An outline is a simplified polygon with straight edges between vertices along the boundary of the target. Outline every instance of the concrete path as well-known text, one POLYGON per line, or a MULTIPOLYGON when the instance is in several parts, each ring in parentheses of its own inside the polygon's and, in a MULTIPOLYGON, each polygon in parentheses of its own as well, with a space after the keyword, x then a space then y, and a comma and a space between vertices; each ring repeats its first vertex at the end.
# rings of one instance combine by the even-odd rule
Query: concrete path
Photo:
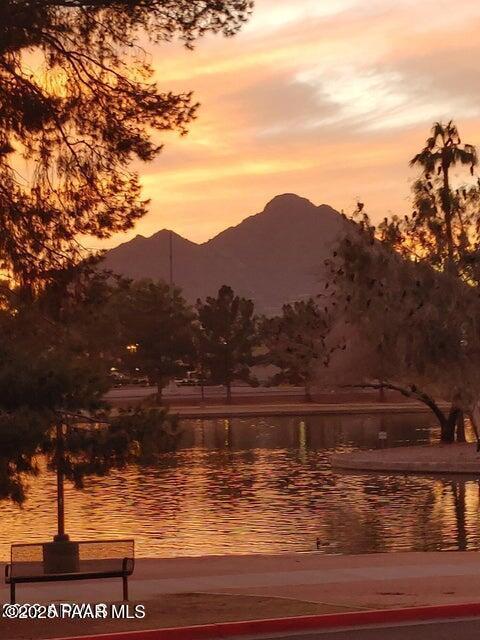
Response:
POLYGON ((380 450, 358 451, 350 453, 336 454, 331 457, 332 466, 337 468, 367 471, 388 471, 426 473, 444 473, 477 475, 480 471, 480 454, 477 450, 476 444, 461 443, 443 445, 439 444, 433 445, 400 447, 388 448, 380 450))
POLYGON ((288 416, 328 415, 383 414, 390 414, 426 413, 430 411, 426 406, 420 403, 407 402, 404 403, 299 403, 240 405, 182 406, 172 406, 170 412, 183 418, 200 419, 232 417, 288 416))
MULTIPOLYGON (((165 403, 170 404, 170 411, 184 418, 206 418, 281 416, 316 415, 329 414, 384 414, 427 413, 431 410, 422 403, 412 401, 378 402, 367 399, 360 401, 327 401, 330 397, 323 398, 321 402, 308 403, 303 401, 304 391, 296 388, 274 394, 268 387, 261 394, 258 390, 242 387, 234 392, 234 404, 230 405, 215 403, 212 398, 207 398, 203 404, 198 400, 186 404, 185 401, 192 398, 187 387, 182 394, 164 394, 165 403), (242 400, 242 396, 248 393, 258 394, 254 402, 242 400)), ((128 387, 110 390, 104 397, 114 407, 134 405, 144 400, 154 392, 154 387, 128 387)), ((440 402, 440 407, 447 406, 440 402)))
MULTIPOLYGON (((431 409, 420 403, 410 402, 400 403, 305 403, 297 402, 295 403, 272 403, 219 405, 190 405, 184 406, 170 405, 170 413, 185 419, 210 419, 234 417, 290 416, 327 415, 392 414, 396 415, 418 413, 428 413, 431 409)), ((126 396, 123 400, 123 405, 128 406, 126 396)), ((120 403, 112 402, 113 407, 120 403)))
MULTIPOLYGON (((355 556, 326 556, 320 553, 298 554, 155 559, 139 559, 130 584, 131 599, 137 601, 153 600, 162 594, 177 593, 206 592, 280 597, 352 608, 387 608, 459 602, 478 602, 480 598, 480 555, 474 552, 421 553, 376 554, 355 556)), ((121 580, 73 582, 18 585, 17 596, 19 602, 40 603, 59 601, 78 602, 103 602, 121 599, 121 580)), ((3 584, 0 589, 0 596, 3 602, 8 601, 8 588, 3 584)))

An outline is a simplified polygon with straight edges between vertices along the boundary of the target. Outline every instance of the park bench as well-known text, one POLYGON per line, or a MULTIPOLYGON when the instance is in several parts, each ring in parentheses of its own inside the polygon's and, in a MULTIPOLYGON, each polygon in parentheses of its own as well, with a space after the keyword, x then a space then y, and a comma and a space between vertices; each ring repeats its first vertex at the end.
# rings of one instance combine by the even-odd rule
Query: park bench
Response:
POLYGON ((15 588, 17 583, 26 583, 77 580, 103 578, 122 578, 123 584, 123 600, 128 600, 128 576, 132 575, 134 568, 134 540, 119 540, 64 542, 55 542, 31 544, 15 544, 11 546, 11 562, 5 566, 5 582, 10 585, 10 595, 11 603, 15 605, 15 588))

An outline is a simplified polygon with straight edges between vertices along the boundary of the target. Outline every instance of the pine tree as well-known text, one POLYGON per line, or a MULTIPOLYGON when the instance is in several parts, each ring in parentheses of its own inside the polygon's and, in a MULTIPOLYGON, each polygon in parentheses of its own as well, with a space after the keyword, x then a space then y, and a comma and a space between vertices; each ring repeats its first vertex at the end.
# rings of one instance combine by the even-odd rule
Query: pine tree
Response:
POLYGON ((232 399, 231 387, 234 380, 252 381, 251 368, 255 361, 254 351, 258 343, 257 323, 254 313, 254 305, 252 301, 242 297, 236 296, 231 288, 225 285, 220 288, 217 297, 207 297, 205 303, 198 299, 196 307, 201 330, 200 335, 200 351, 202 362, 202 371, 206 372, 212 383, 225 385, 227 393, 227 402, 230 403, 232 399))
POLYGON ((182 374, 194 358, 193 329, 194 314, 183 298, 179 289, 172 289, 164 283, 145 280, 129 284, 117 299, 118 316, 121 322, 123 338, 118 359, 123 369, 131 373, 138 370, 147 375, 157 387, 157 402, 161 403, 163 389, 172 378, 182 374))
POLYGON ((252 4, 250 0, 147 0, 4 0, 0 5, 0 268, 24 283, 33 283, 83 258, 85 253, 79 241, 80 236, 103 238, 128 229, 146 212, 147 201, 142 198, 138 176, 131 168, 132 161, 151 162, 163 148, 157 134, 172 130, 185 134, 199 107, 189 92, 176 94, 159 88, 153 77, 153 70, 144 50, 144 42, 165 43, 178 36, 190 49, 198 38, 208 33, 234 34, 248 17, 252 4), (18 175, 15 160, 19 155, 28 161, 28 178, 18 175))

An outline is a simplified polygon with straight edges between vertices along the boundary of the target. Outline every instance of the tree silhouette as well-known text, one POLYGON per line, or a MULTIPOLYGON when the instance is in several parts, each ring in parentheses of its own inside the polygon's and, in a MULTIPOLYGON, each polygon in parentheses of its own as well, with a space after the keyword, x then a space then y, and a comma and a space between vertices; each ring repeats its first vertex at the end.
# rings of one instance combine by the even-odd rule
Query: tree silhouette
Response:
POLYGON ((453 268, 455 260, 458 256, 457 245, 461 238, 455 237, 454 216, 458 217, 458 236, 465 232, 465 227, 462 220, 460 203, 456 201, 455 193, 452 189, 451 180, 451 170, 459 165, 469 167, 472 176, 478 162, 477 153, 474 146, 462 143, 456 126, 452 120, 446 124, 438 122, 433 125, 431 136, 427 139, 425 147, 409 162, 411 166, 420 166, 422 170, 422 179, 415 184, 415 201, 419 209, 416 216, 415 225, 417 233, 421 226, 426 226, 431 235, 437 236, 436 249, 446 249, 447 268, 453 268), (438 180, 442 181, 440 188, 435 188, 438 180))
MULTIPOLYGON (((463 410, 469 414, 475 424, 474 410, 480 396, 480 379, 478 373, 478 364, 480 356, 480 333, 477 319, 480 314, 480 299, 477 286, 462 280, 457 273, 447 269, 442 271, 434 267, 426 260, 408 259, 394 250, 388 242, 382 240, 382 235, 365 213, 362 218, 336 246, 335 254, 329 262, 331 276, 335 287, 335 300, 343 309, 347 332, 351 334, 347 342, 349 351, 355 352, 359 345, 369 345, 367 352, 360 350, 359 358, 349 363, 347 376, 360 382, 349 386, 380 389, 391 389, 427 405, 439 421, 442 442, 454 442, 456 427, 463 410), (439 399, 447 401, 451 407, 446 411, 440 406, 439 399)), ((460 428, 456 433, 462 440, 463 434, 460 428)))
POLYGON ((258 342, 258 338, 254 313, 254 305, 252 301, 235 295, 231 288, 224 285, 220 289, 216 298, 208 296, 205 302, 198 300, 196 305, 199 321, 201 326, 199 336, 199 353, 202 360, 202 371, 207 372, 212 382, 225 385, 227 392, 227 401, 231 403, 231 387, 234 379, 251 381, 250 367, 255 363, 253 351, 258 342))
POLYGON ((193 311, 182 297, 179 288, 171 289, 166 283, 143 280, 124 288, 114 303, 122 326, 123 341, 120 345, 119 360, 123 368, 132 372, 137 368, 149 377, 157 386, 157 402, 161 402, 163 389, 173 377, 184 373, 187 365, 194 360, 193 311))
POLYGON ((333 323, 333 316, 318 307, 312 299, 283 305, 282 316, 264 319, 261 329, 262 336, 268 352, 265 357, 265 361, 278 367, 280 371, 273 379, 273 383, 287 382, 293 384, 300 384, 304 386, 306 399, 311 402, 311 385, 322 367, 327 367, 333 350, 328 344, 328 339, 333 323))
POLYGON ((177 35, 190 49, 196 39, 209 32, 233 35, 247 18, 252 5, 249 0, 39 0, 7 0, 0 3, 0 251, 0 268, 24 283, 31 283, 77 261, 84 255, 78 236, 108 237, 111 233, 128 230, 146 211, 147 201, 141 197, 138 175, 129 168, 133 160, 150 162, 162 150, 153 133, 174 130, 185 133, 198 108, 190 93, 174 93, 160 89, 152 79, 153 69, 142 46, 146 41, 167 42, 177 35), (18 157, 28 160, 28 172, 24 175, 18 171, 18 157))
MULTIPOLYGON (((463 412, 469 414, 476 427, 480 393, 478 366, 480 351, 480 333, 477 319, 480 313, 480 187, 475 175, 478 154, 472 145, 462 143, 454 122, 446 124, 436 123, 425 147, 412 159, 412 164, 422 166, 422 174, 413 187, 414 210, 409 216, 385 218, 378 226, 373 224, 363 206, 359 207, 349 231, 339 243, 329 264, 336 286, 336 294, 345 306, 345 315, 353 328, 374 349, 371 357, 362 359, 370 370, 370 387, 395 389, 404 395, 422 401, 430 407, 440 423, 442 441, 464 440, 463 412), (474 178, 454 188, 450 171, 457 166, 467 166, 474 178), (445 414, 435 398, 450 402, 450 410, 445 414)), ((354 369, 359 377, 362 366, 354 369)))
POLYGON ((81 282, 71 274, 61 288, 57 280, 54 285, 48 285, 35 300, 18 290, 3 300, 0 306, 0 497, 20 503, 25 499, 26 479, 39 471, 38 456, 43 454, 49 468, 56 470, 59 477, 71 480, 78 487, 82 487, 85 476, 106 474, 111 468, 123 468, 127 463, 153 457, 169 446, 175 434, 176 424, 163 410, 143 409, 113 413, 102 398, 111 385, 108 373, 119 341, 123 340, 118 314, 111 313, 116 307, 110 303, 126 285, 108 281, 102 274, 81 282))
POLYGON ((426 262, 407 260, 375 237, 376 229, 366 215, 364 220, 337 244, 335 257, 330 261, 331 277, 335 287, 335 300, 342 309, 345 327, 347 349, 350 360, 342 374, 344 384, 355 387, 393 390, 427 405, 438 420, 442 442, 452 442, 455 437, 455 428, 461 409, 470 412, 480 394, 478 367, 480 352, 480 336, 477 319, 480 313, 480 300, 475 289, 464 283, 449 271, 439 271, 426 262), (446 412, 441 405, 440 399, 451 405, 446 412))

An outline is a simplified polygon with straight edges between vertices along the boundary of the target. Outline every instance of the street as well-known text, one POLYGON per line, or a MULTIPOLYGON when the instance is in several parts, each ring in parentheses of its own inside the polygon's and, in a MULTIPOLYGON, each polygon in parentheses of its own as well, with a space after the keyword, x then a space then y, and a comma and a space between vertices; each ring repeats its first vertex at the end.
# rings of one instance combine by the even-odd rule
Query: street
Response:
POLYGON ((480 619, 431 622, 411 625, 384 626, 372 628, 319 632, 284 636, 275 635, 270 638, 262 636, 263 640, 458 640, 477 640, 480 636, 480 619))

